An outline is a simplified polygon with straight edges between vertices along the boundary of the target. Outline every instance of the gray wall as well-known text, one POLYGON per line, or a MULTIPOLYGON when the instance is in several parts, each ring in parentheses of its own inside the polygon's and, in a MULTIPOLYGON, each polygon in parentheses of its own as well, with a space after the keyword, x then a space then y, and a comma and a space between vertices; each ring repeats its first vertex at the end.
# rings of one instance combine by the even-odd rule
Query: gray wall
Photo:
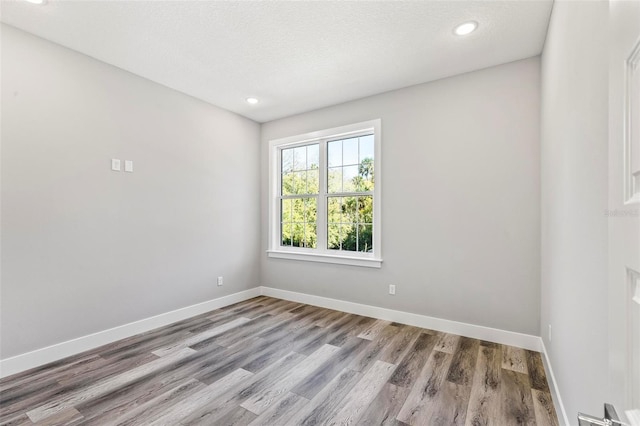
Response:
POLYGON ((11 356, 259 285, 259 124, 46 41, 2 25, 2 186, 2 231, 1 358, 11 356), (110 158, 135 160, 134 174, 110 171, 110 158), (217 288, 215 282, 217 275, 225 276, 225 285, 217 288))
MULTIPOLYGON (((383 265, 381 269, 334 265, 268 258, 264 250, 261 255, 262 285, 536 335, 539 331, 540 228, 539 165, 539 58, 533 58, 367 98, 267 123, 262 126, 262 211, 268 211, 268 140, 378 118, 382 119, 383 220, 382 249, 383 265), (387 295, 388 284, 397 284, 397 296, 387 295)), ((267 214, 262 216, 262 249, 267 250, 267 214)))
POLYGON ((601 413, 607 384, 607 224, 604 213, 607 208, 608 97, 607 2, 574 2, 556 1, 542 58, 541 138, 542 210, 542 262, 541 329, 568 416, 574 420, 577 411, 601 413), (548 324, 552 324, 552 342, 548 338, 548 324))

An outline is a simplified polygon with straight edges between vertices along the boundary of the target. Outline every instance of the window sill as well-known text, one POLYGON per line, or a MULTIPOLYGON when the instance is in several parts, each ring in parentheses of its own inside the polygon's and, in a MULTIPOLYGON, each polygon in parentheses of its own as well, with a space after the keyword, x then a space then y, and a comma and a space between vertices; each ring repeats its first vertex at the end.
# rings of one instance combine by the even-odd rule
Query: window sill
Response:
POLYGON ((375 268, 381 268, 382 264, 382 259, 365 257, 353 257, 324 254, 307 253, 279 251, 273 250, 267 250, 268 257, 275 258, 295 260, 316 262, 337 264, 375 268))

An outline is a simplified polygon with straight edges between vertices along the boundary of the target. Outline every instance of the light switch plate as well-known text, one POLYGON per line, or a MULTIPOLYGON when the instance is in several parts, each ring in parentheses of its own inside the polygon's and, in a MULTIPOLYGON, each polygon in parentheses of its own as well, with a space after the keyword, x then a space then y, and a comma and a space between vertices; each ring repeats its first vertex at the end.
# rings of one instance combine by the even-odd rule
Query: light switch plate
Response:
POLYGON ((133 172, 133 161, 131 160, 125 160, 125 169, 124 167, 125 172, 133 172))
POLYGON ((120 171, 121 169, 121 160, 119 159, 111 159, 111 170, 116 171, 120 171))

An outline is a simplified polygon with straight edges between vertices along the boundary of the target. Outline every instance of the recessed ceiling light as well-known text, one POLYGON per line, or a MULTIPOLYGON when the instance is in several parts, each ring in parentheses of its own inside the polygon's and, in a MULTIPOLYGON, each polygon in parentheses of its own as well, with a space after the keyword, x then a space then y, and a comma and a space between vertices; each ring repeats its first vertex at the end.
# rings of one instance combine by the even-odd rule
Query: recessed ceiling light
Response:
POLYGON ((256 104, 260 101, 258 99, 253 97, 248 97, 250 98, 246 98, 246 102, 250 104, 256 104))
POLYGON ((42 5, 46 3, 46 0, 23 0, 30 3, 35 4, 42 5))
POLYGON ((455 27, 454 32, 455 34, 460 36, 467 35, 471 33, 477 29, 478 25, 478 23, 474 21, 470 21, 461 24, 455 27))

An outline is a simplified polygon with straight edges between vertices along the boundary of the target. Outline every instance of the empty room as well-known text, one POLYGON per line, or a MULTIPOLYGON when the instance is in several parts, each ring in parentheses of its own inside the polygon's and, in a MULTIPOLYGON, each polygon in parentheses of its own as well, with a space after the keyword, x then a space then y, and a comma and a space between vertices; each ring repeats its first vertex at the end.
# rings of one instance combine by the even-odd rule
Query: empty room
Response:
POLYGON ((274 1, 0 0, 0 425, 580 425, 640 425, 640 0, 274 1))

